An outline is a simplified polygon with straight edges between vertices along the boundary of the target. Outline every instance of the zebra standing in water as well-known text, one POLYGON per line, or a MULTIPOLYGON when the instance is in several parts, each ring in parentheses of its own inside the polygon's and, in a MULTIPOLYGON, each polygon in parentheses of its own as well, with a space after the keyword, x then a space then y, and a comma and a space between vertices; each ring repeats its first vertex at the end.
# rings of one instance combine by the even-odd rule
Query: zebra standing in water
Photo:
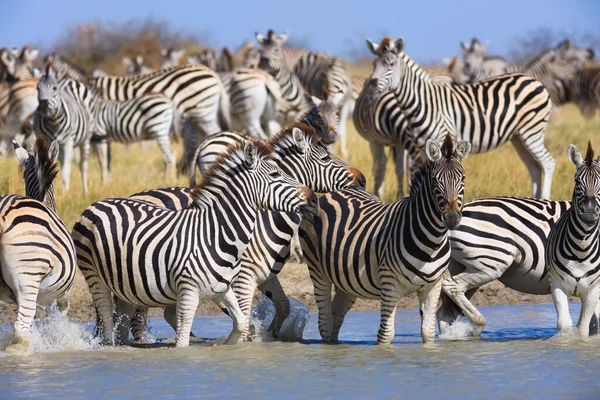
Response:
POLYGON ((106 341, 113 344, 113 293, 121 304, 119 309, 125 311, 117 333, 116 342, 126 341, 132 314, 136 307, 161 307, 176 305, 177 348, 188 346, 192 321, 200 298, 211 298, 227 311, 234 321, 234 328, 226 343, 231 344, 237 342, 247 324, 230 285, 240 270, 239 260, 250 239, 259 210, 266 209, 298 213, 310 218, 316 213, 317 199, 312 191, 282 174, 272 159, 272 149, 259 142, 247 141, 231 147, 206 175, 201 186, 192 192, 193 204, 188 208, 174 212, 144 201, 129 199, 110 199, 96 202, 87 208, 74 226, 73 235, 76 247, 78 264, 90 288, 96 309, 101 318, 103 335, 106 341))
MULTIPOLYGON (((34 131, 39 134, 51 140, 56 140, 60 147, 60 160, 62 168, 61 174, 63 183, 63 190, 68 191, 70 187, 70 175, 72 151, 74 147, 81 147, 80 165, 82 176, 84 194, 88 192, 88 159, 94 127, 93 108, 94 96, 83 83, 70 79, 64 79, 59 82, 56 72, 48 64, 44 74, 40 79, 38 85, 38 99, 39 105, 34 116, 34 131)), ((108 162, 105 158, 100 164, 103 168, 102 179, 108 179, 108 162)), ((98 154, 102 157, 107 158, 107 150, 103 148, 98 154)), ((106 146, 106 137, 101 145, 106 146)))
POLYGON ((57 171, 58 144, 54 142, 49 146, 42 138, 38 138, 35 144, 35 152, 30 155, 14 141, 15 153, 24 169, 25 191, 27 196, 13 195, 0 196, 0 300, 17 304, 17 318, 14 325, 15 335, 12 345, 6 351, 24 352, 28 349, 31 335, 30 330, 36 311, 36 305, 45 305, 57 300, 59 308, 65 315, 69 307, 69 292, 75 277, 76 267, 75 248, 68 229, 56 214, 56 207, 54 197, 54 181, 57 171))
POLYGON ((555 163, 544 145, 544 135, 551 108, 551 101, 548 93, 539 81, 522 74, 511 74, 468 85, 451 85, 436 82, 404 52, 404 40, 384 37, 379 45, 367 40, 368 47, 376 57, 369 85, 376 87, 375 94, 393 90, 400 108, 407 118, 410 126, 409 135, 417 148, 422 148, 428 139, 438 140, 448 132, 470 142, 474 153, 489 152, 510 140, 531 174, 533 197, 549 198, 555 163))
POLYGON ((572 322, 569 311, 568 296, 573 294, 581 300, 581 310, 577 327, 579 335, 585 337, 589 336, 589 327, 600 296, 600 157, 594 161, 594 152, 590 142, 584 160, 576 146, 570 144, 568 153, 570 161, 576 166, 575 181, 573 193, 572 206, 557 222, 550 232, 545 254, 553 300, 558 314, 558 332, 569 332, 572 328, 572 322))
MULTIPOLYGON (((301 218, 294 214, 271 211, 262 211, 259 215, 251 240, 241 259, 241 269, 239 274, 234 280, 232 286, 243 314, 249 319, 253 294, 257 288, 275 303, 276 315, 269 330, 277 337, 280 328, 289 313, 290 303, 281 286, 277 277, 290 255, 293 243, 292 237, 296 232, 301 218)), ((364 188, 365 178, 360 172, 329 152, 320 135, 313 129, 306 125, 292 124, 266 142, 273 147, 276 161, 282 172, 317 192, 326 192, 353 187, 364 188)), ((203 142, 199 150, 198 163, 202 170, 208 169, 228 147, 243 142, 244 135, 228 132, 215 135, 203 142)), ((131 197, 157 204, 170 209, 186 208, 191 201, 190 188, 169 188, 142 192, 131 197)), ((145 330, 135 327, 144 326, 145 312, 143 317, 134 319, 134 338, 143 339, 145 330)), ((164 312, 166 318, 173 326, 174 311, 172 307, 164 312)))
POLYGON ((441 147, 431 139, 427 141, 426 150, 428 160, 413 177, 410 196, 391 204, 384 203, 371 194, 354 190, 347 190, 331 193, 320 198, 320 209, 313 222, 303 221, 300 226, 300 238, 314 288, 315 298, 319 312, 319 330, 324 342, 336 342, 345 316, 358 297, 381 300, 381 322, 377 339, 377 343, 390 343, 394 336, 394 316, 399 299, 416 290, 420 301, 422 342, 433 342, 435 331, 435 313, 441 289, 443 275, 448 266, 450 251, 447 232, 457 226, 461 218, 465 175, 461 162, 470 152, 470 143, 461 140, 454 148, 451 137, 448 133, 441 147), (331 297, 332 284, 336 289, 333 301, 331 297))

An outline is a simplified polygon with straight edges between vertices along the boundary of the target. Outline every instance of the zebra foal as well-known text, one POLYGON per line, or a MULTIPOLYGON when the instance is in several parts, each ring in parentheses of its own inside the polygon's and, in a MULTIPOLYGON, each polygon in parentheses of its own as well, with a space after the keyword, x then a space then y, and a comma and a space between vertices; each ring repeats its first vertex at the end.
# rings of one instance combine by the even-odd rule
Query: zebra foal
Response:
POLYGON ((325 342, 336 342, 344 318, 358 297, 381 300, 381 320, 377 343, 390 343, 394 336, 394 316, 399 299, 415 291, 419 297, 421 316, 421 333, 423 342, 433 342, 435 331, 435 313, 442 284, 442 277, 448 266, 450 251, 447 232, 457 226, 461 218, 465 175, 461 162, 470 152, 470 143, 463 141, 454 146, 449 133, 441 146, 433 140, 428 140, 426 146, 427 161, 414 176, 409 196, 391 204, 384 203, 371 194, 354 190, 342 190, 321 197, 319 211, 313 222, 303 221, 300 226, 300 239, 307 262, 319 313, 318 323, 321 336, 325 342), (337 289, 332 300, 332 285, 337 289))
POLYGON ((234 327, 226 343, 231 344, 237 342, 247 324, 231 288, 231 282, 240 271, 239 260, 250 239, 259 210, 268 209, 302 214, 309 218, 316 213, 317 201, 313 192, 282 174, 272 159, 272 149, 264 144, 248 140, 231 147, 207 173, 201 186, 192 192, 193 203, 184 210, 172 211, 145 201, 130 199, 111 199, 95 202, 86 209, 74 226, 73 235, 77 251, 78 264, 90 288, 96 309, 102 323, 102 332, 106 342, 112 344, 126 341, 132 315, 136 307, 162 307, 176 305, 176 347, 188 346, 192 321, 200 298, 213 299, 234 320, 234 327), (113 293, 123 314, 115 339, 113 313, 113 293))

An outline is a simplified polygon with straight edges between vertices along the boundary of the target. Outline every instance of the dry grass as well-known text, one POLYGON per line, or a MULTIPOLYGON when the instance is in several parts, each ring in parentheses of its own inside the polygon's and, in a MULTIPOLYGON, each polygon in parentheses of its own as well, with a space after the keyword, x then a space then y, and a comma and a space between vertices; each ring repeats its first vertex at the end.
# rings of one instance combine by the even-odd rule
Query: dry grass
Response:
MULTIPOLYGON (((180 177, 175 181, 164 180, 162 172, 163 163, 161 154, 156 144, 152 143, 147 149, 142 149, 138 143, 128 147, 113 145, 112 181, 104 185, 100 184, 100 173, 95 157, 90 158, 90 192, 86 195, 82 194, 81 177, 76 165, 73 169, 71 191, 64 193, 61 183, 57 181, 57 196, 58 212, 68 227, 72 227, 83 210, 92 202, 106 197, 125 197, 142 190, 175 185, 187 185, 187 177, 180 177)), ((497 195, 510 195, 531 196, 530 177, 511 145, 508 144, 490 153, 471 156, 464 162, 467 174, 466 199, 497 195)), ((600 120, 598 116, 589 121, 584 120, 575 107, 567 106, 562 109, 558 117, 549 124, 545 143, 557 162, 552 193, 554 199, 571 199, 574 168, 567 159, 566 150, 570 143, 576 144, 581 150, 586 144, 588 139, 600 150, 600 120)), ((368 189, 372 190, 371 157, 367 142, 358 136, 351 122, 348 124, 348 141, 351 152, 350 162, 364 173, 369 181, 368 189)), ((17 159, 0 159, 0 193, 25 193, 17 159)), ((79 276, 72 298, 71 317, 77 320, 91 320, 91 300, 83 280, 79 276)), ((291 270, 282 274, 282 281, 290 296, 308 300, 312 298, 311 288, 307 275, 291 270)), ((384 200, 392 201, 397 191, 392 162, 390 157, 386 179, 384 200)), ((14 320, 9 309, 0 310, 0 321, 14 320)), ((201 313, 214 312, 216 308, 202 308, 201 313)), ((513 297, 505 294, 502 298, 509 302, 513 297)), ((176 145, 177 154, 182 154, 181 145, 176 145)), ((493 298, 478 303, 494 303, 493 298)), ((490 296, 498 297, 497 291, 492 291, 490 296)), ((299 266, 289 266, 293 269, 303 268, 299 266)))

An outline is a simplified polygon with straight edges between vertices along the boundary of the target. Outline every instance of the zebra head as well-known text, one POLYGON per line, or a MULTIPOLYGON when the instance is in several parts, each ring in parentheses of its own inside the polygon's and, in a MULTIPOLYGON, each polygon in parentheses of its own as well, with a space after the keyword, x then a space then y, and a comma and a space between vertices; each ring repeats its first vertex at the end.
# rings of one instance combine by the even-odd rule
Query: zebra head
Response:
POLYGON ((141 74, 144 70, 144 60, 143 56, 139 55, 132 60, 128 57, 123 57, 122 62, 126 69, 126 75, 137 75, 141 74))
POLYGON ((573 43, 570 39, 565 39, 557 45, 554 49, 557 53, 559 57, 568 62, 576 62, 582 64, 594 58, 594 53, 593 49, 587 48, 582 48, 575 45, 573 43))
POLYGON ((185 51, 184 49, 177 50, 173 48, 161 48, 161 54, 163 58, 161 68, 165 68, 172 67, 180 65, 180 58, 184 55, 185 51))
POLYGON ((38 84, 38 106, 37 110, 42 116, 47 117, 56 115, 62 106, 60 98, 58 85, 59 85, 58 73, 53 69, 51 65, 47 63, 44 73, 40 78, 38 84))
POLYGON ((404 74, 405 63, 399 60, 399 55, 403 52, 404 44, 404 39, 400 38, 395 41, 389 37, 384 37, 379 45, 367 39, 367 44, 369 49, 376 57, 373 62, 374 67, 371 75, 365 83, 365 87, 370 86, 372 90, 371 93, 376 96, 386 91, 395 90, 399 85, 404 74))
POLYGON ((576 166, 575 183, 572 202, 572 206, 576 216, 586 224, 593 225, 597 223, 600 215, 600 156, 594 161, 594 151, 589 140, 585 159, 583 159, 578 149, 575 145, 571 144, 568 151, 569 160, 576 166))
POLYGON ((335 143, 337 138, 338 118, 338 109, 334 103, 330 101, 314 98, 307 94, 305 94, 305 98, 306 102, 311 108, 301 116, 298 120, 300 123, 308 125, 315 129, 317 133, 321 136, 322 143, 329 145, 335 143))
POLYGON ((246 68, 257 68, 259 67, 260 59, 260 55, 258 49, 254 47, 248 49, 244 54, 242 62, 242 66, 246 68))
POLYGON ((217 58, 215 50, 207 48, 208 49, 203 49, 200 53, 194 54, 188 58, 188 63, 193 64, 200 64, 205 66, 215 71, 217 70, 217 58))
POLYGON ((280 159, 279 165, 283 173, 317 192, 329 192, 349 188, 365 189, 366 180, 362 173, 330 152, 320 136, 312 127, 301 124, 293 124, 287 126, 278 134, 269 140, 269 144, 273 147, 276 157, 280 159))
POLYGON ((25 192, 27 196, 44 203, 52 209, 56 209, 54 197, 54 180, 58 172, 57 160, 59 153, 59 146, 57 141, 53 141, 49 146, 45 138, 39 137, 36 140, 33 154, 29 154, 24 148, 20 146, 13 139, 13 144, 16 156, 20 163, 24 171, 23 176, 25 183, 25 192))
POLYGON ((485 56, 490 42, 480 42, 477 38, 473 37, 470 45, 464 42, 461 42, 461 47, 463 51, 464 60, 463 63, 463 72, 470 80, 474 80, 480 73, 484 66, 485 56))
POLYGON ((258 53, 259 51, 259 68, 260 68, 270 73, 280 70, 285 64, 283 53, 281 50, 281 45, 288 39, 288 34, 284 33, 276 36, 273 30, 269 30, 266 37, 259 33, 254 34, 259 44, 258 53))
POLYGON ((460 84, 465 84, 469 81, 469 77, 465 74, 464 69, 464 63, 457 54, 452 59, 444 58, 441 60, 446 67, 446 74, 451 78, 453 82, 460 84))
POLYGON ((6 75, 11 76, 9 77, 14 77, 16 68, 17 58, 12 50, 3 47, 0 51, 0 60, 2 68, 6 75))
POLYGON ((434 200, 434 205, 442 216, 443 221, 446 227, 451 230, 456 228, 460 222, 462 215, 464 192, 465 172, 461 163, 468 155, 471 149, 471 144, 466 141, 460 141, 454 147, 452 136, 448 133, 441 147, 434 139, 429 139, 426 144, 426 154, 431 163, 430 167, 429 182, 432 192, 434 200))

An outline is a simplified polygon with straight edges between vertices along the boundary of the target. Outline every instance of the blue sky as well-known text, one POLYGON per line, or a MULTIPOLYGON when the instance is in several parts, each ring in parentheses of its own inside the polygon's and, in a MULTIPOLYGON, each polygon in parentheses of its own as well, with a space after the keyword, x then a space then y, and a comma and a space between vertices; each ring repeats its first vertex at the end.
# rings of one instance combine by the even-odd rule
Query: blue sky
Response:
POLYGON ((383 35, 405 38, 407 53, 418 61, 425 62, 459 53, 459 40, 468 40, 473 36, 489 40, 491 53, 504 54, 513 46, 515 39, 539 27, 550 26, 559 31, 578 33, 591 31, 600 36, 600 0, 510 0, 496 1, 472 0, 377 0, 355 1, 303 0, 299 1, 203 0, 154 0, 138 1, 116 0, 89 1, 63 0, 0 0, 2 11, 0 15, 0 46, 20 46, 26 44, 34 44, 49 48, 64 31, 78 22, 123 22, 150 17, 167 21, 175 28, 206 36, 210 44, 235 48, 245 40, 253 39, 255 30, 265 32, 269 27, 279 31, 289 30, 290 37, 307 44, 312 48, 337 54, 351 54, 352 50, 364 45, 365 36, 377 42, 383 35))

